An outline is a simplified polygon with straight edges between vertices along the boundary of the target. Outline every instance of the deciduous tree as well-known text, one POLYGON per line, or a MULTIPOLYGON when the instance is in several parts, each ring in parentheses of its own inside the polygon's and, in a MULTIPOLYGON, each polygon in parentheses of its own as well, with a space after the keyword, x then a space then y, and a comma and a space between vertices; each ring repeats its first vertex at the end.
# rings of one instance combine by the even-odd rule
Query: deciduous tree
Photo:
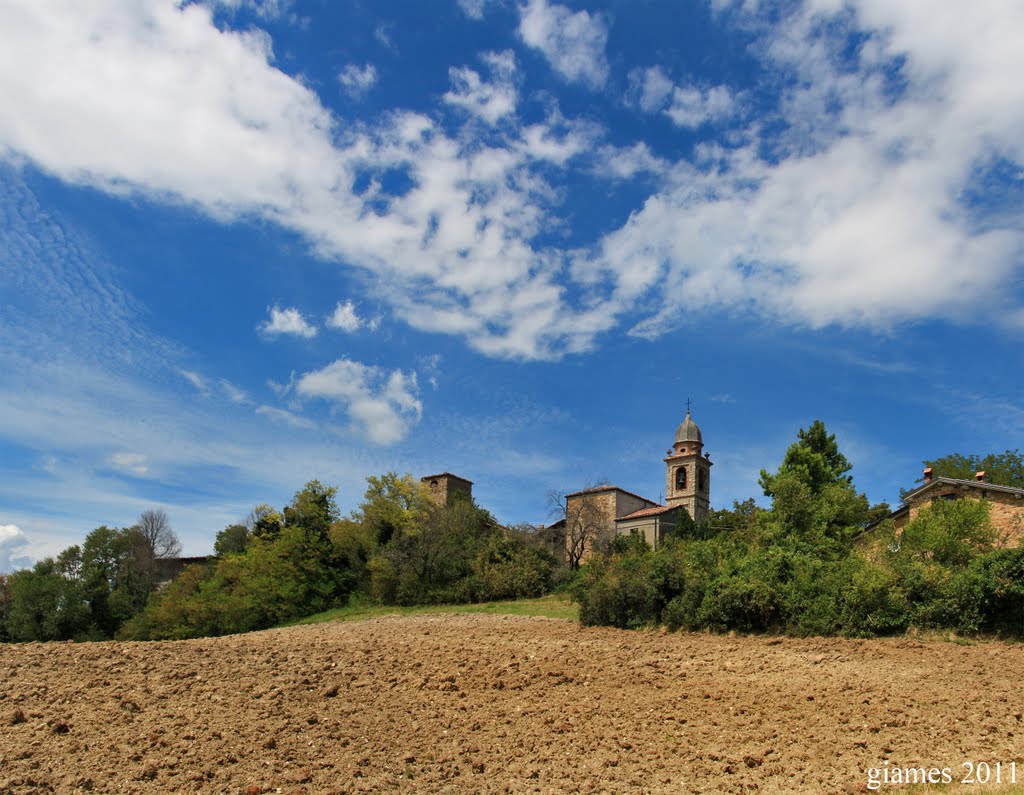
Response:
POLYGON ((1018 450, 1007 450, 1002 453, 990 453, 986 455, 966 455, 955 453, 931 460, 923 462, 926 467, 931 467, 934 476, 973 480, 977 472, 984 471, 988 481, 994 484, 1020 488, 1024 488, 1024 455, 1018 450))

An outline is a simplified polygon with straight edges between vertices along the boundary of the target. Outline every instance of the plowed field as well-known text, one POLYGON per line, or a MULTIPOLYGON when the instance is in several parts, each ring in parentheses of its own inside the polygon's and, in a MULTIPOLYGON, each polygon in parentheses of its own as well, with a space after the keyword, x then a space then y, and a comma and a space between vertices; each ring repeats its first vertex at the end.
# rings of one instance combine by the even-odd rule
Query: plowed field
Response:
POLYGON ((1005 778, 1014 759, 1024 781, 1024 648, 995 642, 964 646, 939 642, 756 638, 589 629, 564 620, 506 616, 424 615, 297 627, 216 639, 152 643, 39 644, 0 646, 0 793, 96 793, 599 792, 866 792, 869 767, 949 767, 958 781, 965 762, 1002 762, 1005 778))

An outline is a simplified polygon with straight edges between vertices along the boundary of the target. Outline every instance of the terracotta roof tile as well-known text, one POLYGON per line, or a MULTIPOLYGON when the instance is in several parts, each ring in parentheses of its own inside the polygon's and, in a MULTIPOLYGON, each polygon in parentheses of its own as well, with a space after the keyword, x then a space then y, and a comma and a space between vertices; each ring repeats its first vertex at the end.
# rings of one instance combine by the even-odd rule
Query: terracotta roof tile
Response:
POLYGON ((616 521, 620 521, 657 515, 673 510, 673 507, 670 507, 658 505, 659 506, 650 507, 641 509, 629 514, 618 518, 616 521))

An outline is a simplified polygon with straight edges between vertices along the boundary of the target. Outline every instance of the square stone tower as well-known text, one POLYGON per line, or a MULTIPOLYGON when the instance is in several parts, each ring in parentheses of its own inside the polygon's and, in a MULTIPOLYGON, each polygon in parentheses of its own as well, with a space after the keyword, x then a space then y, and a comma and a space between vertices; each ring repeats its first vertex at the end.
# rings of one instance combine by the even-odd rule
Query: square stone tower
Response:
POLYGON ((438 506, 448 506, 452 504, 453 500, 462 498, 472 500, 472 481, 445 472, 422 477, 420 481, 426 485, 433 499, 438 506))
POLYGON ((705 521, 709 514, 710 470, 712 463, 708 455, 701 456, 703 444, 701 431, 693 420, 688 408, 684 421, 677 429, 673 448, 667 451, 666 464, 666 506, 671 507, 683 506, 695 522, 705 521))

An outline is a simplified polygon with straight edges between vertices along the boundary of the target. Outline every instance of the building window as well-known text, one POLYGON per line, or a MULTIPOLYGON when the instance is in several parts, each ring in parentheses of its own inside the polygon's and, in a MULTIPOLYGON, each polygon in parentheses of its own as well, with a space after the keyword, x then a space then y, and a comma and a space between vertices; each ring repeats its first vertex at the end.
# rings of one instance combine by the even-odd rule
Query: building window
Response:
POLYGON ((676 473, 675 486, 676 490, 685 490, 687 486, 687 471, 686 467, 678 467, 676 473))
POLYGON ((707 490, 706 472, 702 469, 698 469, 698 487, 699 491, 703 492, 707 490))

